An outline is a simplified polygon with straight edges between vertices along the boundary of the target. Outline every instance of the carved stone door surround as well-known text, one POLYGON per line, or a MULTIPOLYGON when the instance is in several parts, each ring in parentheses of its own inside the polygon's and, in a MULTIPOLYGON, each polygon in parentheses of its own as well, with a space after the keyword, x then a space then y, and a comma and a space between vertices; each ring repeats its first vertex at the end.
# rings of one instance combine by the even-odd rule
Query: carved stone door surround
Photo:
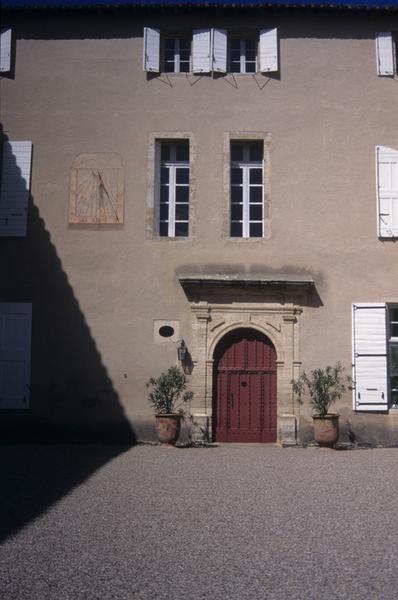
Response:
POLYGON ((265 334, 271 341, 275 347, 277 355, 277 423, 279 441, 295 441, 297 428, 297 405, 293 397, 291 381, 299 375, 300 364, 299 347, 299 324, 302 311, 302 295, 313 285, 313 281, 307 278, 301 285, 283 285, 264 285, 264 279, 260 281, 258 277, 247 286, 247 279, 216 278, 180 278, 180 282, 191 302, 191 345, 193 368, 190 385, 195 394, 192 407, 193 419, 202 430, 206 429, 211 440, 214 393, 214 379, 213 374, 214 352, 218 344, 227 333, 238 328, 251 328, 265 334))

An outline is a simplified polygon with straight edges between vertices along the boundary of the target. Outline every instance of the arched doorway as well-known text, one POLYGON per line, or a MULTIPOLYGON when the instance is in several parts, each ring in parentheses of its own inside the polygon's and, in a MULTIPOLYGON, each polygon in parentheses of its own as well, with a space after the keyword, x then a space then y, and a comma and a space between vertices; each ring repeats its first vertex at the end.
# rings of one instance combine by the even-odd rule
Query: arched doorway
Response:
POLYGON ((276 351, 274 345, 266 336, 255 330, 246 328, 241 328, 226 334, 216 347, 214 355, 214 418, 213 429, 216 441, 223 442, 275 442, 277 437, 277 428, 276 393, 277 387, 276 364, 276 351))

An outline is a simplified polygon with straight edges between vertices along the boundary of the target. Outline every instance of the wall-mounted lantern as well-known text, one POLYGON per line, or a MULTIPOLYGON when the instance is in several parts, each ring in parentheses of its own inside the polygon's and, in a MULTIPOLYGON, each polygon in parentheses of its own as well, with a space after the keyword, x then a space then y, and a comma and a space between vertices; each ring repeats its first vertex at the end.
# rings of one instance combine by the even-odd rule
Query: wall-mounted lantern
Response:
POLYGON ((177 349, 178 356, 178 360, 183 364, 187 357, 188 351, 187 347, 184 340, 182 339, 180 344, 177 349))

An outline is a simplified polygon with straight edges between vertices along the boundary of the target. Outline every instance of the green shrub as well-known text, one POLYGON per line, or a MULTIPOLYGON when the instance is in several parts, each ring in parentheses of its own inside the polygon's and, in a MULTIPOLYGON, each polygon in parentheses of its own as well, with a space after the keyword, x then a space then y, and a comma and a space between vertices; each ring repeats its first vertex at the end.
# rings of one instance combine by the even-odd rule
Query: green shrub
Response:
POLYGON ((350 389, 350 384, 351 380, 349 376, 343 376, 344 368, 338 361, 335 366, 326 366, 324 369, 320 368, 313 370, 309 375, 304 371, 297 380, 292 381, 293 389, 298 396, 298 400, 302 403, 302 396, 308 394, 310 397, 310 402, 317 415, 324 416, 328 413, 329 409, 342 394, 348 389, 350 389))
POLYGON ((158 378, 150 378, 146 385, 147 388, 152 388, 149 394, 148 399, 157 414, 184 413, 182 404, 186 403, 192 399, 193 395, 193 391, 187 391, 187 380, 185 375, 177 366, 172 366, 167 371, 162 373, 158 378))

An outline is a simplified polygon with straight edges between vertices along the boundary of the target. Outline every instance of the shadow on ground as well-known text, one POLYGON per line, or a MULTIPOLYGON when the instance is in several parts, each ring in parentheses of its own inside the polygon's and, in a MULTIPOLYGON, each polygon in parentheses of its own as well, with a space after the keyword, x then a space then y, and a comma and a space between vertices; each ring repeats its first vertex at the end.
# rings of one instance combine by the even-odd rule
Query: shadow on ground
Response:
POLYGON ((17 532, 34 519, 45 513, 48 508, 88 478, 99 468, 130 448, 111 445, 55 445, 4 445, 0 447, 0 462, 1 466, 0 477, 0 541, 17 532))
MULTIPOLYGON (((135 444, 136 435, 127 418, 89 326, 79 304, 54 244, 32 196, 29 197, 27 232, 25 237, 4 236, 0 238, 0 304, 27 303, 32 305, 31 381, 19 391, 20 385, 13 387, 7 375, 0 377, 0 404, 3 396, 16 397, 19 393, 23 395, 24 408, 3 408, 0 412, 0 491, 2 536, 16 531, 126 448, 135 444), (68 447, 57 447, 56 444, 73 444, 68 447), (95 445, 81 447, 82 443, 95 445)), ((21 190, 25 184, 19 165, 7 145, 7 174, 12 185, 21 190)), ((93 302, 96 301, 95 277, 98 261, 96 257, 97 245, 90 248, 93 267, 87 285, 92 288, 93 302)), ((7 366, 7 354, 0 354, 4 373, 13 368, 7 366)), ((0 130, 0 148, 5 148, 9 140, 0 130)), ((60 210, 66 209, 65 198, 53 198, 54 202, 60 202, 60 210)), ((14 202, 12 193, 8 192, 7 202, 14 202)), ((110 232, 99 230, 97 236, 105 236, 110 232)), ((105 306, 104 310, 112 311, 112 307, 105 306)), ((0 339, 3 325, 0 319, 0 339)), ((70 235, 70 246, 75 238, 70 235)), ((33 168, 35 161, 33 144, 33 168)), ((18 407, 22 400, 18 397, 18 407)))

